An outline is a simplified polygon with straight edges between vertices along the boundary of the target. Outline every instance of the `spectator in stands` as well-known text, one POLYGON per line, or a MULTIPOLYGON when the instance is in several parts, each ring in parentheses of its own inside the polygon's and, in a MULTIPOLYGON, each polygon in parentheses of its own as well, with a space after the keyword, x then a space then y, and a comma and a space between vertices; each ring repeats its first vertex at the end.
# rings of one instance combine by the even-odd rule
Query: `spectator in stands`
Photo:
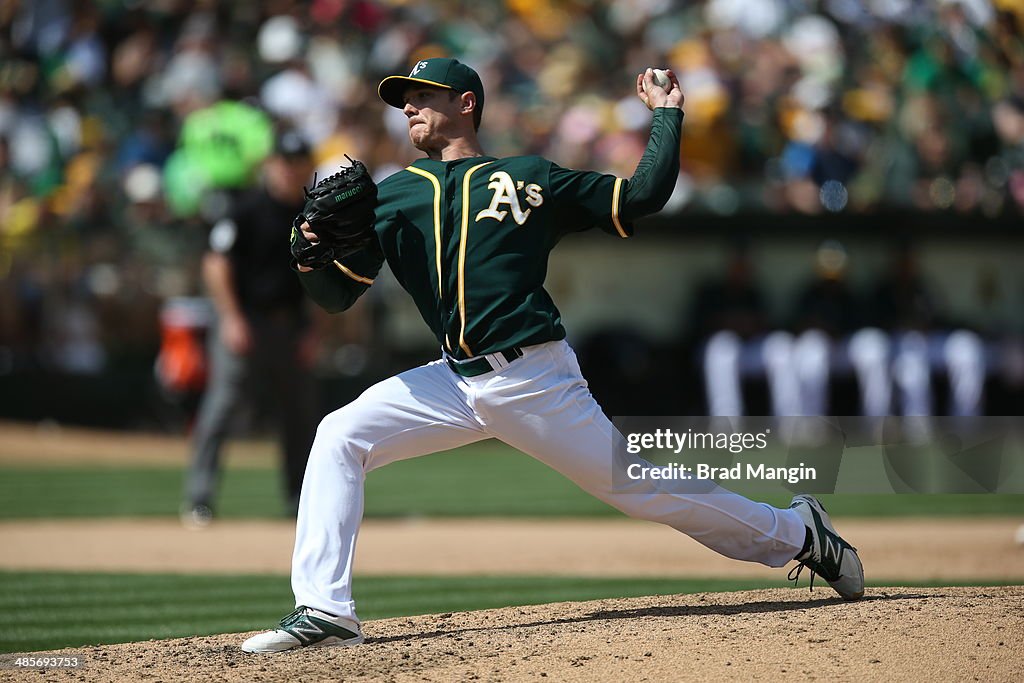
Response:
MULTIPOLYGON (((156 347, 156 315, 147 327, 138 312, 170 297, 190 295, 202 250, 180 247, 183 258, 161 263, 168 250, 140 250, 157 230, 179 238, 164 243, 187 245, 210 202, 179 200, 180 178, 199 181, 197 173, 172 174, 179 156, 171 153, 189 114, 223 97, 260 106, 312 135, 318 164, 354 150, 379 177, 408 164, 407 123, 400 111, 381 106, 369 84, 426 56, 450 54, 476 66, 497 98, 488 105, 491 124, 480 131, 488 148, 525 150, 602 171, 629 171, 645 141, 648 112, 620 91, 622 80, 648 64, 673 67, 687 94, 687 133, 674 212, 864 213, 882 210, 953 211, 984 217, 1021 216, 1024 205, 1024 9, 1009 0, 922 2, 784 2, 780 0, 701 0, 685 3, 622 0, 452 3, 391 1, 258 3, 227 2, 87 3, 54 0, 3 4, 0 20, 0 251, 32 267, 11 266, 10 273, 33 272, 43 282, 73 267, 81 277, 98 265, 114 270, 121 316, 99 317, 101 341, 130 332, 156 347), (173 210, 144 228, 120 218, 126 199, 122 179, 141 163, 154 165, 173 210), (35 240, 54 246, 52 252, 22 248, 35 240), (138 324, 109 323, 128 317, 138 324)), ((70 304, 47 290, 38 305, 57 316, 70 304)), ((17 287, 14 276, 0 280, 1 287, 17 287)), ((114 281, 87 277, 88 285, 114 281)), ((103 297, 86 296, 87 308, 103 297)))

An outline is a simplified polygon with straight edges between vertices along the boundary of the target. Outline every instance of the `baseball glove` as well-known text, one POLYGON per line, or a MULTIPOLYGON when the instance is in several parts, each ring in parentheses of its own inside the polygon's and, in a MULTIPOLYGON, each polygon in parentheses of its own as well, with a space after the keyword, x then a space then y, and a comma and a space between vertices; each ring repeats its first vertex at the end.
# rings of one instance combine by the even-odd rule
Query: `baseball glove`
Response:
POLYGON ((321 180, 311 189, 305 189, 306 202, 302 211, 294 220, 291 235, 291 253, 299 265, 315 269, 323 268, 338 259, 375 244, 377 239, 373 228, 377 201, 377 188, 363 163, 349 158, 351 166, 342 168, 339 172, 321 180), (310 242, 299 228, 305 222, 309 222, 311 232, 317 233, 318 242, 310 242))

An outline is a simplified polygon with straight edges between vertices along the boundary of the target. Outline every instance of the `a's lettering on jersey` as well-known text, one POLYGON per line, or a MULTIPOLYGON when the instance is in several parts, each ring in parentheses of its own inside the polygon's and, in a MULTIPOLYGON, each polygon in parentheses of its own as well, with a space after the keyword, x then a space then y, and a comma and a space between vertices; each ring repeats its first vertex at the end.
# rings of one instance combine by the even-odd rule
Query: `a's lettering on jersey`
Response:
POLYGON ((515 182, 506 171, 496 171, 489 178, 488 188, 494 192, 488 208, 480 211, 474 219, 478 222, 486 218, 492 218, 501 223, 510 212, 517 225, 523 225, 529 217, 532 208, 522 209, 517 189, 525 189, 526 197, 526 203, 535 208, 543 204, 542 188, 538 185, 533 183, 524 186, 523 181, 515 182), (502 205, 508 206, 507 210, 501 209, 502 205))
POLYGON ((534 207, 538 207, 543 204, 543 198, 541 195, 542 189, 539 185, 531 183, 525 187, 527 197, 526 198, 527 203, 534 207))

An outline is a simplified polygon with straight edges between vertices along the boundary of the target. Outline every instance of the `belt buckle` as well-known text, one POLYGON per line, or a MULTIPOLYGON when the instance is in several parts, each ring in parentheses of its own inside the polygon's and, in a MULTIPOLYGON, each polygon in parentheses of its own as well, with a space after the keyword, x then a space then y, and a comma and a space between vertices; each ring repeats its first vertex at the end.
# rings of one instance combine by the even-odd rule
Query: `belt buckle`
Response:
POLYGON ((462 360, 455 359, 444 351, 444 357, 451 370, 462 377, 474 377, 500 370, 525 355, 520 347, 512 347, 508 349, 500 350, 491 354, 486 354, 462 360), (492 360, 489 356, 499 357, 506 363, 503 367, 499 361, 492 360), (478 368, 472 366, 480 366, 478 368))
POLYGON ((477 376, 493 370, 486 358, 482 357, 477 357, 461 360, 457 360, 446 354, 445 360, 449 367, 454 373, 467 378, 477 376), (469 368, 480 360, 484 360, 487 365, 487 370, 480 372, 475 372, 469 368))

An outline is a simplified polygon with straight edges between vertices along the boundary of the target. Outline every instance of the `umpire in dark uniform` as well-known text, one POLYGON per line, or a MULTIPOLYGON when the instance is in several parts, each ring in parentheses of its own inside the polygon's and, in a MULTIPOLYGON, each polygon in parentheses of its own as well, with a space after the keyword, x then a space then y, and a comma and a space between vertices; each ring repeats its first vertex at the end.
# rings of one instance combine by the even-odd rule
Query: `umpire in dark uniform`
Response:
POLYGON ((209 383, 198 412, 193 438, 192 460, 187 477, 181 520, 188 527, 203 527, 212 520, 221 448, 236 409, 250 396, 273 396, 273 412, 279 416, 286 492, 289 510, 295 512, 308 453, 320 416, 311 367, 316 346, 302 286, 289 268, 288 228, 303 206, 303 186, 310 181, 314 165, 308 145, 295 130, 279 134, 272 154, 264 163, 262 185, 235 197, 232 210, 212 227, 202 265, 203 282, 217 312, 217 323, 211 335, 209 383))

